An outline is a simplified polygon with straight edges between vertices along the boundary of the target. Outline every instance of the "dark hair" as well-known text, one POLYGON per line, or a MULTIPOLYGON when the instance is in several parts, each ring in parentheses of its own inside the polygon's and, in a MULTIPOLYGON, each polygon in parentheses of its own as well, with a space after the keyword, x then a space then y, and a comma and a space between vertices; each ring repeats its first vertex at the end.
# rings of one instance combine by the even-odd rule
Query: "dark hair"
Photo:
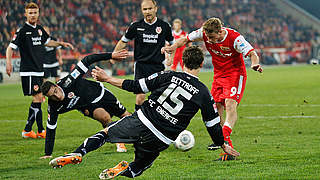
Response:
POLYGON ((41 86, 41 93, 42 91, 43 95, 47 95, 48 92, 52 86, 55 86, 55 84, 50 81, 45 81, 41 86))
POLYGON ((200 68, 201 65, 204 60, 204 55, 202 51, 203 50, 198 47, 200 46, 191 45, 193 46, 186 47, 184 50, 182 58, 185 66, 186 67, 191 70, 200 68))

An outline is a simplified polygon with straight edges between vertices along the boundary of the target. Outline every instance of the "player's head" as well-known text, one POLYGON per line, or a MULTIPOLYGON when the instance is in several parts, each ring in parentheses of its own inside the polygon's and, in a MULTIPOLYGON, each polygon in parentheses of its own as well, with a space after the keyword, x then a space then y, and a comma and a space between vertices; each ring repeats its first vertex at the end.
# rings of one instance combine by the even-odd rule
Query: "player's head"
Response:
POLYGON ((62 101, 64 98, 64 93, 61 88, 57 85, 49 81, 45 81, 42 85, 41 88, 41 92, 42 90, 43 95, 47 96, 50 100, 57 101, 62 101))
POLYGON ((37 21, 39 16, 39 7, 36 3, 30 2, 32 3, 28 3, 25 7, 25 15, 27 19, 27 22, 33 25, 36 24, 37 21))
POLYGON ((204 59, 204 55, 202 49, 201 50, 198 46, 192 45, 193 46, 186 47, 184 50, 183 54, 182 59, 184 63, 184 67, 185 67, 191 70, 201 68, 203 65, 204 59))
POLYGON ((177 32, 179 32, 181 30, 182 22, 181 20, 177 18, 177 20, 176 18, 173 22, 173 29, 177 32))
POLYGON ((46 31, 49 36, 50 34, 50 30, 48 26, 45 26, 43 27, 45 31, 46 31))
POLYGON ((217 18, 213 17, 204 22, 203 26, 202 27, 205 34, 209 41, 210 42, 215 43, 219 40, 221 40, 223 32, 222 29, 223 24, 219 18, 217 18))
POLYGON ((144 18, 148 23, 152 23, 156 17, 157 9, 157 4, 155 0, 142 0, 141 5, 141 10, 143 14, 144 18))

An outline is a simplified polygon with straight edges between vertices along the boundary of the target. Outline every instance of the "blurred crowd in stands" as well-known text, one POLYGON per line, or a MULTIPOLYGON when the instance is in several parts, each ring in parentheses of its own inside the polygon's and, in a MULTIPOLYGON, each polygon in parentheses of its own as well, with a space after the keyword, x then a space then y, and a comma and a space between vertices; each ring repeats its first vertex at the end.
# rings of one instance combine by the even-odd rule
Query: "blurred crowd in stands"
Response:
MULTIPOLYGON (((214 16, 222 19, 226 27, 234 28, 244 35, 249 42, 259 51, 262 58, 262 62, 266 64, 283 63, 290 61, 295 61, 302 62, 310 58, 312 44, 319 43, 315 41, 320 39, 319 32, 310 27, 301 25, 298 21, 284 14, 280 11, 268 0, 199 0, 195 1, 191 0, 163 0, 157 1, 159 5, 158 13, 158 17, 170 23, 176 18, 182 19, 183 23, 183 28, 187 33, 200 27, 205 20, 214 16), (280 62, 272 57, 272 48, 284 48, 285 52, 283 59, 280 62)), ((76 47, 75 51, 65 50, 63 55, 67 58, 76 58, 81 54, 103 51, 112 51, 117 42, 121 37, 131 22, 142 18, 140 7, 140 0, 52 0, 48 1, 42 0, 32 0, 40 5, 40 24, 49 26, 53 36, 61 40, 72 43, 76 47)), ((30 1, 4 0, 0 2, 0 25, 1 29, 0 34, 0 56, 4 57, 7 46, 17 28, 25 23, 24 10, 25 3, 30 1)), ((133 49, 133 43, 129 42, 129 49, 133 49)))

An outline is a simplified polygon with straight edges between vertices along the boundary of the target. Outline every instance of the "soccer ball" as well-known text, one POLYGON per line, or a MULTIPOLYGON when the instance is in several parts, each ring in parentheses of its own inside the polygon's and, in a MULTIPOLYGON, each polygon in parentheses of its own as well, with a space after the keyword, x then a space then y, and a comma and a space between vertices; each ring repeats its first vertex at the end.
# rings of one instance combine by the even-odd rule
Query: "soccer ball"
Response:
POLYGON ((182 131, 174 142, 174 146, 178 149, 183 151, 187 151, 191 149, 194 145, 195 143, 195 139, 193 135, 190 131, 186 130, 182 131))

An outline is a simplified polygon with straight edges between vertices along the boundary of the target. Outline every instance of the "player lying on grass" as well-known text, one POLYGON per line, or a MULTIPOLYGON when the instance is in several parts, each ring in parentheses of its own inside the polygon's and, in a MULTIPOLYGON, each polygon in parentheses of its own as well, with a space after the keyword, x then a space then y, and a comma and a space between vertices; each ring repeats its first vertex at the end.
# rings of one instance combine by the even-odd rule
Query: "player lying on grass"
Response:
POLYGON ((146 93, 151 92, 147 100, 143 103, 142 107, 131 115, 124 118, 116 122, 112 122, 107 128, 88 138, 72 153, 53 159, 49 164, 54 167, 61 167, 67 164, 77 164, 81 162, 84 155, 100 147, 106 142, 116 143, 114 142, 134 143, 135 155, 134 161, 129 164, 125 161, 123 161, 113 168, 106 169, 99 175, 100 179, 109 179, 114 177, 120 175, 132 178, 141 175, 147 168, 151 167, 152 163, 160 154, 160 152, 168 148, 181 132, 186 129, 194 115, 201 109, 202 117, 208 132, 214 143, 220 145, 225 152, 235 156, 240 156, 238 152, 225 143, 220 122, 220 118, 218 113, 214 108, 214 101, 208 89, 198 78, 198 74, 203 64, 204 58, 202 50, 196 46, 191 46, 186 48, 183 54, 184 68, 184 72, 179 72, 169 71, 156 73, 146 78, 138 80, 125 80, 107 76, 103 70, 97 67, 92 72, 94 78, 100 81, 107 82, 112 85, 134 93, 146 93))
MULTIPOLYGON (((59 81, 55 84, 49 81, 44 82, 41 88, 43 94, 48 97, 48 110, 47 133, 45 144, 45 155, 41 158, 47 158, 51 157, 54 145, 58 115, 75 109, 81 112, 86 116, 88 116, 100 122, 104 128, 110 123, 113 115, 114 115, 120 118, 130 115, 130 114, 125 108, 109 90, 104 87, 102 83, 97 82, 84 79, 82 76, 87 72, 90 65, 98 61, 113 59, 121 60, 126 58, 129 53, 125 50, 109 53, 94 54, 87 56, 80 61, 72 72, 67 76, 59 81)), ((117 144, 117 152, 126 152, 124 144, 117 144)))

